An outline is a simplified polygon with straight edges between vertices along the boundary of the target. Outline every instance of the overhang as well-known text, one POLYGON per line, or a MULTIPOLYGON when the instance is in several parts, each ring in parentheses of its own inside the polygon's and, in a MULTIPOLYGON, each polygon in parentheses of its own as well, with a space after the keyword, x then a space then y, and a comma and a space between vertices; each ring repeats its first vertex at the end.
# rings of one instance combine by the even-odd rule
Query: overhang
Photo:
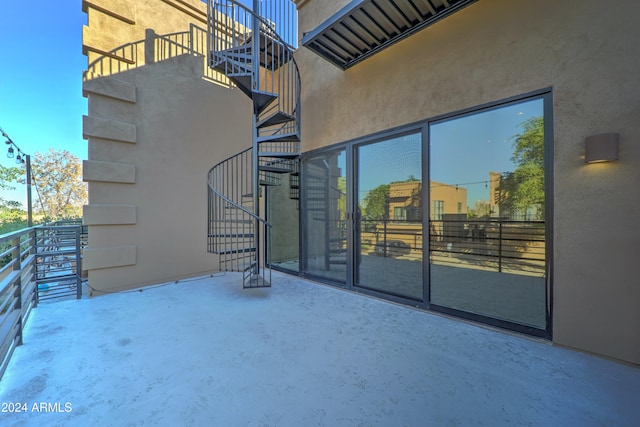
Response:
POLYGON ((346 69, 399 41, 478 0, 354 0, 313 30, 304 35, 302 44, 338 67, 346 69))

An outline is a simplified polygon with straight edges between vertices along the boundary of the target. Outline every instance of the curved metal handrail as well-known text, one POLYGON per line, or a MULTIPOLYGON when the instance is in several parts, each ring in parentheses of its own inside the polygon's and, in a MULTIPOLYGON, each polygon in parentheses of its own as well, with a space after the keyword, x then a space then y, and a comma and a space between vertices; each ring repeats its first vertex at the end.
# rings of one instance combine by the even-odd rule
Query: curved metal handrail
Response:
MULTIPOLYGON (((292 62, 295 72, 295 105, 291 111, 296 115, 296 133, 299 133, 300 113, 300 102, 301 82, 299 68, 294 56, 294 47, 283 39, 277 31, 273 28, 273 24, 263 17, 257 14, 251 9, 235 0, 226 0, 244 11, 246 14, 250 14, 254 18, 261 23, 260 31, 264 31, 267 36, 273 38, 279 43, 286 47, 290 55, 290 61, 292 62)), ((209 25, 212 25, 212 21, 211 15, 213 15, 212 11, 216 10, 215 5, 218 1, 214 0, 208 0, 209 21, 209 25)))
MULTIPOLYGON (((225 196, 217 190, 216 190, 211 181, 210 176, 208 180, 208 185, 211 190, 219 197, 223 200, 231 205, 235 208, 241 211, 264 224, 264 225, 269 227, 273 227, 273 225, 263 218, 257 215, 243 206, 225 196)), ((223 162, 222 162, 213 167, 209 172, 210 175, 217 166, 221 166, 223 162)), ((237 155, 226 160, 231 160, 238 155, 237 155)))
POLYGON ((213 181, 213 176, 218 169, 232 163, 237 159, 245 155, 250 155, 252 149, 251 147, 225 159, 218 163, 209 170, 207 182, 210 189, 218 196, 226 202, 232 205, 233 207, 238 209, 249 215, 254 219, 258 220, 267 226, 272 227, 270 223, 264 219, 221 192, 215 188, 213 181))
POLYGON ((275 24, 282 22, 285 33, 296 27, 290 21, 279 16, 272 22, 260 15, 264 9, 270 17, 290 11, 291 4, 282 3, 262 4, 261 10, 255 12, 235 0, 208 0, 208 60, 212 68, 234 77, 241 90, 254 101, 254 145, 221 161, 210 169, 208 175, 208 251, 219 255, 219 264, 227 271, 244 271, 244 284, 248 281, 256 286, 270 286, 271 223, 258 215, 260 185, 275 185, 279 181, 268 168, 260 169, 260 164, 280 163, 279 154, 299 154, 299 145, 291 142, 299 141, 300 127, 300 103, 301 81, 298 65, 294 57, 293 46, 282 37, 275 24), (268 271, 268 280, 262 280, 261 269, 268 271), (263 248, 266 255, 263 266, 260 254, 263 248))

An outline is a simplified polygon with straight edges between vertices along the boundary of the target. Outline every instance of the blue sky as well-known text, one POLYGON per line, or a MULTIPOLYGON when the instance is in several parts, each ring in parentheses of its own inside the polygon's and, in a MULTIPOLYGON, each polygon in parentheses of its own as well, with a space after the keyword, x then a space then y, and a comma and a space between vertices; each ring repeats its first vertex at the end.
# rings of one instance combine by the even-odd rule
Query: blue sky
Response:
MULTIPOLYGON (((80 1, 63 0, 58 2, 44 1, 32 3, 13 1, 3 2, 0 18, 1 33, 0 42, 0 126, 25 153, 46 152, 49 148, 66 149, 81 159, 87 159, 87 143, 82 137, 82 117, 86 112, 86 99, 82 97, 82 73, 86 66, 86 59, 82 54, 81 41, 82 25, 86 24, 86 16, 82 11, 80 1)), ((25 189, 21 187, 12 192, 0 192, 0 197, 13 200, 24 201, 25 189)), ((0 163, 4 166, 15 166, 14 160, 6 158, 6 147, 3 143, 0 163)))
MULTIPOLYGON (((477 200, 489 201, 489 171, 502 172, 513 171, 515 166, 512 161, 514 137, 521 133, 523 124, 527 119, 543 116, 543 99, 535 99, 455 119, 451 119, 433 124, 430 129, 430 176, 432 180, 467 189, 468 205, 473 208, 477 200)), ((366 165, 359 177, 359 197, 364 197, 368 191, 380 185, 406 179, 411 175, 419 178, 421 174, 420 133, 387 140, 382 143, 363 146, 359 151, 361 165, 366 165)))
MULTIPOLYGON (((81 0, 41 1, 29 3, 8 0, 3 2, 0 14, 0 27, 2 31, 0 38, 0 126, 25 153, 45 152, 50 148, 67 150, 82 160, 87 158, 87 143, 82 137, 82 117, 87 111, 86 99, 82 95, 82 72, 86 69, 87 61, 82 52, 82 26, 86 24, 86 16, 82 11, 81 0)), ((24 186, 17 185, 14 191, 0 191, 0 197, 24 202, 26 198, 24 186)), ((6 158, 6 146, 1 145, 0 165, 15 166, 15 160, 6 158)), ((244 4, 252 5, 251 0, 242 0, 244 4)))
POLYGON ((37 151, 45 151, 50 147, 68 150, 79 157, 86 158, 87 144, 82 138, 82 115, 86 113, 86 101, 81 94, 82 72, 86 67, 86 59, 82 54, 81 43, 82 25, 86 23, 86 17, 81 8, 80 1, 67 1, 57 2, 39 2, 28 5, 23 2, 8 1, 3 5, 0 20, 3 35, 0 39, 0 97, 0 125, 22 150, 31 154, 37 151))
POLYGON ((431 144, 430 163, 430 173, 433 180, 452 185, 457 185, 468 190, 468 198, 469 206, 473 207, 476 200, 489 200, 489 172, 505 172, 514 170, 515 166, 512 161, 514 137, 522 132, 522 124, 529 119, 543 116, 543 99, 536 99, 472 115, 435 124, 430 129, 431 144))

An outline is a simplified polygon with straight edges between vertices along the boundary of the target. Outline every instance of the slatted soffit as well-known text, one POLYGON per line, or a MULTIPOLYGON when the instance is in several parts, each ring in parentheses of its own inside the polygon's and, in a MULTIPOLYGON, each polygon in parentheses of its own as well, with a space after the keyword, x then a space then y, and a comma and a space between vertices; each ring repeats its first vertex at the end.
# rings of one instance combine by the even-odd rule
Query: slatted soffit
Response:
POLYGON ((354 0, 315 29, 303 36, 302 44, 342 69, 346 69, 422 29, 450 15, 477 0, 354 0))

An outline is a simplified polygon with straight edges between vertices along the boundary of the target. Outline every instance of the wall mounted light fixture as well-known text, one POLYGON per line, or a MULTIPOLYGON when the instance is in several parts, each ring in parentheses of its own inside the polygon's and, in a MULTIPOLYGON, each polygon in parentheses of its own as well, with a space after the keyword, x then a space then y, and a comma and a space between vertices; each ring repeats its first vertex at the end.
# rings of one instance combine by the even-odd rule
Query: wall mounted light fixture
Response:
POLYGON ((604 133, 590 136, 585 139, 585 163, 593 163, 613 161, 618 159, 619 133, 604 133))

